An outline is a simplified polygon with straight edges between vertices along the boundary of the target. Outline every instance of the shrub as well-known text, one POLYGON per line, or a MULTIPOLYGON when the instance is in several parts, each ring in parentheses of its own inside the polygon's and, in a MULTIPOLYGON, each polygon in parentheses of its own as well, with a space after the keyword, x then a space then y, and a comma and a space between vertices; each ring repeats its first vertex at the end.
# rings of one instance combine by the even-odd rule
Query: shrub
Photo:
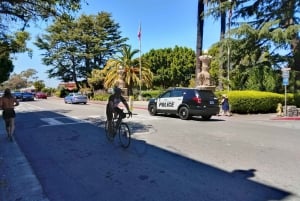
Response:
POLYGON ((150 90, 148 91, 142 91, 142 95, 143 99, 149 100, 150 98, 154 98, 158 96, 158 95, 164 91, 160 90, 150 90))
POLYGON ((296 93, 295 95, 294 93, 294 98, 295 104, 299 109, 300 105, 300 93, 296 93))
POLYGON ((107 101, 109 97, 111 94, 105 93, 107 94, 102 93, 100 94, 95 94, 93 98, 93 100, 102 101, 107 101))
MULTIPOLYGON (((285 101, 285 97, 283 94, 279 94, 270 92, 250 91, 232 91, 228 92, 216 92, 216 95, 221 96, 221 94, 227 94, 227 95, 229 99, 230 107, 231 112, 236 113, 244 114, 263 113, 274 113, 276 112, 277 104, 280 103, 284 106, 285 101)), ((292 94, 287 94, 287 104, 294 104, 294 98, 292 94)))
POLYGON ((56 89, 55 95, 58 97, 63 98, 68 94, 68 90, 64 89, 66 88, 61 88, 57 90, 56 89))

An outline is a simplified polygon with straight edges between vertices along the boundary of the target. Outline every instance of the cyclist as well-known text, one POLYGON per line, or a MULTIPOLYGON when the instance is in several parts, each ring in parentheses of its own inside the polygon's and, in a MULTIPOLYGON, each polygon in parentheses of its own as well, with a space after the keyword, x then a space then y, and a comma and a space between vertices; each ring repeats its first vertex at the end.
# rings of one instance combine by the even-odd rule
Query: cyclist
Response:
POLYGON ((120 107, 120 103, 123 103, 127 110, 129 114, 129 116, 132 116, 132 114, 129 108, 129 106, 125 98, 121 95, 122 91, 120 88, 116 87, 114 89, 114 93, 109 97, 108 102, 106 109, 107 120, 108 122, 109 127, 109 131, 111 131, 111 123, 113 119, 114 115, 116 115, 118 116, 117 125, 116 127, 118 127, 122 119, 126 117, 126 115, 120 107))
POLYGON ((16 115, 14 110, 14 106, 18 106, 19 104, 18 100, 12 95, 10 89, 6 88, 8 89, 5 89, 4 93, 1 99, 0 100, 0 107, 3 111, 3 115, 2 115, 5 122, 6 129, 7 133, 8 139, 13 140, 13 135, 15 127, 14 121, 16 115))

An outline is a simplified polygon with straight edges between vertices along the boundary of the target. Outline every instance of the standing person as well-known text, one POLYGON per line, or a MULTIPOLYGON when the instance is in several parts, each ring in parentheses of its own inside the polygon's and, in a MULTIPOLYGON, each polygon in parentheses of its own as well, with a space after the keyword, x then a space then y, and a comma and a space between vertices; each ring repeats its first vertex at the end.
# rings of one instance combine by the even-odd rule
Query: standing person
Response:
POLYGON ((229 107, 229 101, 227 95, 223 94, 225 95, 222 95, 221 106, 222 104, 222 114, 228 116, 230 116, 229 107))
POLYGON ((5 122, 5 125, 7 133, 7 137, 12 141, 13 141, 13 135, 15 127, 15 116, 16 116, 15 112, 14 107, 19 105, 19 103, 16 98, 12 95, 10 89, 6 88, 3 95, 0 99, 0 107, 3 111, 2 115, 5 122))
POLYGON ((127 110, 130 116, 132 115, 131 110, 130 112, 129 106, 125 98, 121 95, 122 91, 120 88, 116 87, 115 89, 114 87, 114 93, 109 97, 108 102, 106 109, 106 114, 109 127, 109 131, 111 131, 112 128, 110 128, 111 122, 113 119, 113 114, 118 115, 117 127, 119 125, 122 119, 126 117, 126 116, 123 111, 119 106, 120 103, 123 103, 127 110))

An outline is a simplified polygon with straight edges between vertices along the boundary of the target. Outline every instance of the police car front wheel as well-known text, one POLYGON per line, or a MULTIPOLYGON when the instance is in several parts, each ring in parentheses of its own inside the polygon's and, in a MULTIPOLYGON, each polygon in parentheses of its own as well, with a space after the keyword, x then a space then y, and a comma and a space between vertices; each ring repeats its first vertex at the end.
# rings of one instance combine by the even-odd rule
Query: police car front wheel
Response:
POLYGON ((152 116, 156 115, 156 112, 157 110, 155 105, 150 105, 148 109, 148 110, 151 116, 152 114, 152 116))
POLYGON ((181 107, 179 110, 178 114, 179 116, 182 120, 186 120, 189 119, 189 111, 187 107, 181 107))

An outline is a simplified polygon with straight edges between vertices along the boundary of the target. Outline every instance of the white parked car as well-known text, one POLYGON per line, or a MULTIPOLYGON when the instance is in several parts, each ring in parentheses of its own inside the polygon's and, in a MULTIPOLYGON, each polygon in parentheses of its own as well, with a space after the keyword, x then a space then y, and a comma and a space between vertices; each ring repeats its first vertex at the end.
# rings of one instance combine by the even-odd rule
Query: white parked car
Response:
POLYGON ((68 94, 68 95, 64 97, 64 102, 66 103, 77 104, 81 103, 86 104, 88 99, 87 96, 80 93, 72 93, 68 94))

